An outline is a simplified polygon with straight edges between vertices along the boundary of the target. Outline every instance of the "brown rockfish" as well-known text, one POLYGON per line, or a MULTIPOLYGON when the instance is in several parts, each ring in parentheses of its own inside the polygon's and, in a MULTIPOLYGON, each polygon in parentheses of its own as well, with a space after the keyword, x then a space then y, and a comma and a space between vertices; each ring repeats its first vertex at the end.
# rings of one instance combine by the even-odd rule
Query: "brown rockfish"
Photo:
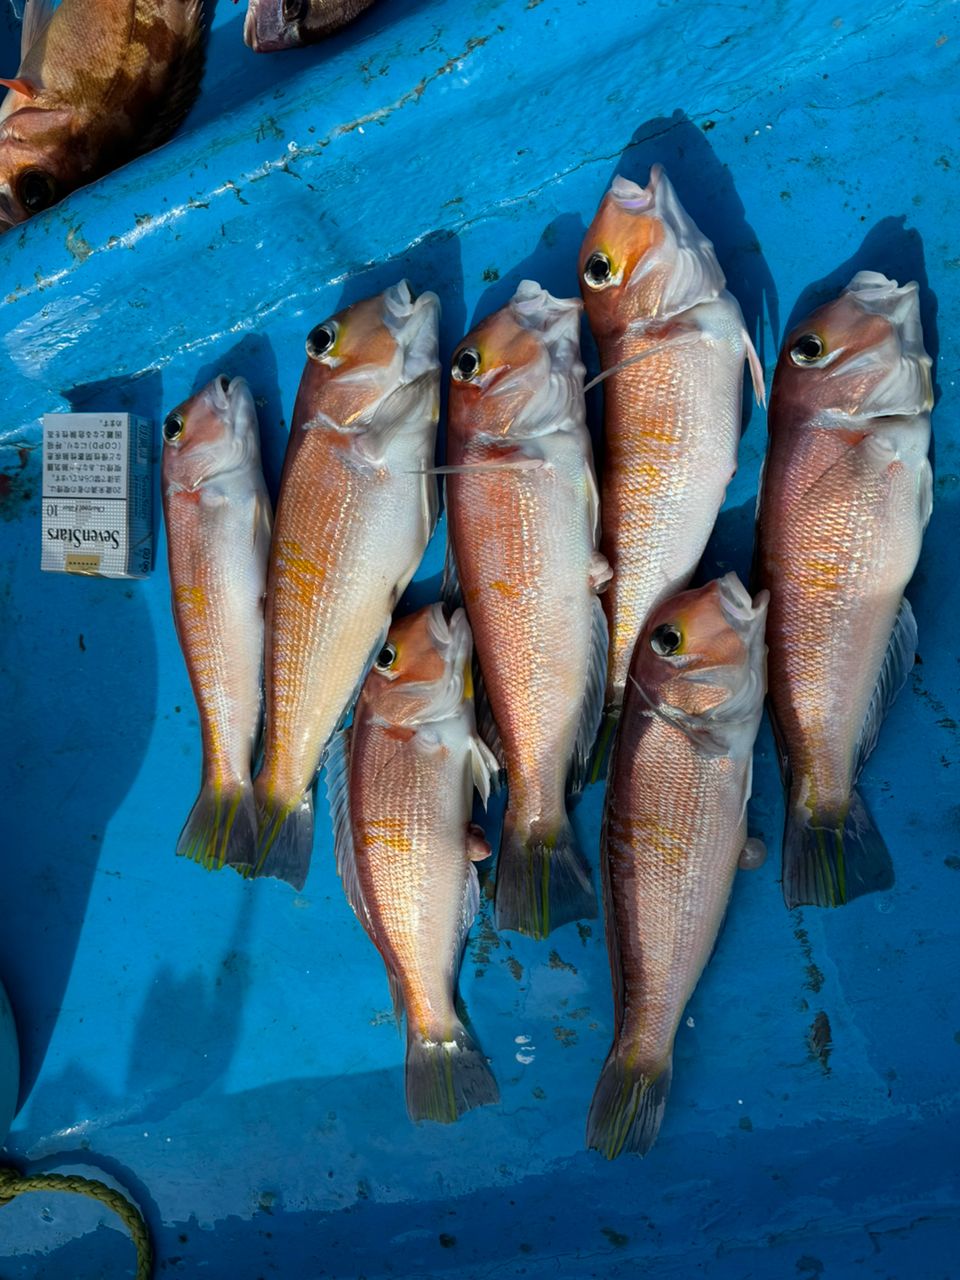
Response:
POLYGON ((177 851, 210 869, 228 862, 243 864, 255 860, 257 828, 251 778, 252 758, 260 725, 264 598, 271 529, 271 508, 261 468, 258 425, 253 399, 244 379, 219 377, 167 416, 163 426, 162 488, 174 619, 200 715, 203 752, 202 789, 179 839, 177 851))
POLYGON ((787 801, 783 856, 783 893, 787 905, 835 906, 893 883, 893 868, 887 848, 855 784, 876 741, 882 722, 914 663, 918 629, 904 591, 916 567, 933 500, 932 473, 928 457, 932 401, 931 362, 924 349, 916 283, 901 286, 876 272, 860 271, 837 299, 817 309, 790 333, 779 358, 771 396, 768 449, 759 508, 757 558, 759 582, 769 590, 770 703, 779 744, 787 801))
POLYGON ((398 1016, 407 1013, 406 1094, 410 1118, 448 1122, 477 1105, 499 1101, 498 1089, 488 1065, 455 1010, 456 987, 465 937, 480 905, 476 863, 491 853, 481 831, 469 823, 475 787, 485 803, 496 762, 475 731, 470 674, 471 634, 463 610, 457 609, 447 623, 442 606, 436 603, 394 623, 361 692, 351 727, 336 736, 327 761, 327 783, 336 834, 337 863, 349 902, 383 958, 398 1016))
POLYGON ((753 745, 762 713, 765 682, 764 621, 768 599, 764 591, 753 602, 734 573, 703 587, 676 596, 656 607, 636 645, 611 764, 601 841, 607 941, 614 989, 614 1041, 592 1099, 587 1128, 587 1144, 613 1159, 623 1151, 645 1154, 657 1138, 670 1087, 674 1038, 684 1009, 709 958, 723 919, 738 862, 756 865, 756 852, 747 842, 746 809, 751 790, 753 745))
POLYGON ((186 116, 198 91, 204 60, 203 0, 65 0, 56 8, 51 0, 25 0, 20 65, 15 78, 0 80, 9 90, 0 108, 0 231, 25 220, 56 203, 77 188, 91 182, 168 139, 186 116))

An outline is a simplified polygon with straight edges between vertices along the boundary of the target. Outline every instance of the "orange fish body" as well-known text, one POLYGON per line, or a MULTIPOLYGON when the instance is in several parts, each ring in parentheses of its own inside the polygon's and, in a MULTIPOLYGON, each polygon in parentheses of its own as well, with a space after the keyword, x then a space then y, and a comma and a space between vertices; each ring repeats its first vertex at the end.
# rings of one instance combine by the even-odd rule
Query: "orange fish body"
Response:
POLYGON ((369 663, 386 633, 392 610, 420 562, 436 519, 436 479, 427 473, 433 462, 439 397, 437 351, 438 301, 429 292, 414 300, 405 281, 315 327, 308 339, 308 358, 298 394, 283 472, 269 569, 266 614, 266 718, 263 759, 255 784, 262 834, 257 874, 278 876, 301 888, 309 865, 313 834, 311 789, 323 750, 351 703, 369 663))
POLYGON ((584 420, 578 302, 556 300, 532 282, 523 282, 509 305, 483 322, 457 349, 450 402, 448 516, 452 551, 490 705, 502 744, 510 794, 497 870, 496 924, 540 937, 569 920, 597 914, 590 874, 567 819, 565 791, 583 775, 601 714, 607 631, 597 596, 610 574, 597 549, 597 497, 590 443, 584 420))
POLYGON ((257 418, 252 396, 244 380, 219 377, 165 419, 162 491, 175 624, 199 710, 203 748, 202 790, 178 842, 177 851, 211 869, 228 861, 249 862, 255 855, 257 831, 251 779, 252 758, 260 725, 264 595, 271 526, 270 503, 261 469, 257 418))
POLYGON ((770 404, 770 438, 759 509, 758 564, 760 582, 769 589, 770 701, 781 750, 788 796, 782 885, 787 904, 837 905, 893 883, 892 865, 886 847, 854 783, 875 742, 882 719, 913 665, 917 627, 903 593, 915 567, 932 505, 932 475, 928 458, 931 404, 930 361, 923 349, 916 285, 899 286, 874 272, 860 272, 841 296, 804 320, 788 338, 778 364, 770 404))
POLYGON ((653 606, 686 586, 703 552, 736 465, 740 427, 744 360, 749 362, 758 399, 763 399, 763 378, 737 303, 728 292, 712 247, 686 215, 660 166, 654 166, 647 189, 617 177, 584 238, 580 256, 581 289, 604 372, 604 463, 601 482, 602 550, 614 573, 603 599, 609 622, 610 640, 606 703, 613 711, 621 704, 635 640, 653 606))
POLYGON ((327 782, 336 831, 338 864, 349 901, 384 959, 398 1013, 405 1010, 407 1021, 406 1093, 410 1118, 451 1121, 473 1106, 498 1101, 498 1090, 485 1061, 455 1010, 456 981, 464 940, 480 903, 475 861, 488 857, 490 849, 470 820, 475 784, 485 802, 495 761, 476 735, 469 678, 471 635, 463 610, 456 610, 448 624, 438 603, 396 622, 360 693, 352 726, 337 736, 327 764, 327 782))
POLYGON ((671 1080, 673 1043, 682 1013, 709 958, 725 912, 736 868, 746 847, 746 807, 751 788, 752 752, 764 700, 764 593, 753 603, 735 575, 665 601, 653 612, 636 647, 610 771, 602 837, 606 926, 615 1000, 615 1039, 595 1092, 588 1121, 587 1142, 611 1159, 626 1150, 646 1154, 659 1132, 671 1080))
POLYGON ((64 0, 56 10, 45 0, 26 0, 21 66, 0 109, 0 227, 20 223, 136 156, 166 141, 184 119, 198 91, 204 58, 203 0, 64 0))

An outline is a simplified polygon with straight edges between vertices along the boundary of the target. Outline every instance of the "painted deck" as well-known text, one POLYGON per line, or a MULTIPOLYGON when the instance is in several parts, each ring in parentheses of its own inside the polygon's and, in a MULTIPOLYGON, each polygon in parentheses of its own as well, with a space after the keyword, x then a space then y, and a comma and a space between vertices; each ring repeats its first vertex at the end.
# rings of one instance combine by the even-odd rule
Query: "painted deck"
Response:
MULTIPOLYGON (((204 92, 174 142, 0 239, 0 652, 4 798, 0 971, 19 1022, 23 1100, 5 1151, 14 1163, 115 1178, 143 1204, 158 1242, 161 1276, 367 1280, 634 1277, 656 1280, 952 1280, 958 1273, 960 771, 958 629, 960 226, 957 6, 950 3, 738 4, 683 0, 382 0, 351 29, 313 50, 257 57, 241 44, 242 6, 217 0, 204 92), (648 1159, 607 1162, 582 1148, 586 1109, 612 1034, 610 986, 600 924, 564 927, 542 945, 493 931, 487 904, 467 947, 461 990, 504 1100, 450 1128, 410 1125, 403 1109, 402 1054, 380 961, 344 901, 323 821, 306 891, 205 873, 172 854, 200 772, 197 718, 172 626, 162 534, 153 577, 137 584, 39 574, 39 416, 68 406, 131 408, 155 419, 216 372, 245 373, 260 403, 268 480, 275 494, 307 330, 342 304, 405 276, 442 297, 444 351, 529 275, 560 295, 576 293, 576 252, 585 226, 614 172, 641 179, 662 160, 686 207, 713 241, 768 368, 793 309, 830 294, 862 266, 920 282, 927 346, 936 359, 936 506, 910 596, 920 625, 920 659, 866 770, 864 791, 895 856, 896 888, 833 913, 783 909, 776 852, 759 871, 739 875, 725 930, 678 1037, 673 1092, 660 1141, 648 1159)), ((132 1276, 133 1248, 106 1211, 73 1198, 33 1195, 0 1209, 0 1272, 5 1280, 132 1276)), ((765 418, 755 408, 705 568, 747 571, 765 418)), ((750 828, 777 848, 783 809, 768 729, 759 742, 750 828)), ((593 788, 576 808, 575 825, 595 857, 601 797, 593 788)), ((443 554, 441 526, 412 595, 432 599, 443 554)), ((10 0, 0 0, 3 67, 17 65, 10 0)))

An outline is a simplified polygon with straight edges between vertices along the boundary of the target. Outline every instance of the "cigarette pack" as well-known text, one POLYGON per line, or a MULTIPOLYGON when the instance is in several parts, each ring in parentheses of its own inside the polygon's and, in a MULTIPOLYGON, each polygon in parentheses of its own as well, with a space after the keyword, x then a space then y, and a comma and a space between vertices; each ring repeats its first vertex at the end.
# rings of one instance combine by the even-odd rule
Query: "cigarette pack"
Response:
POLYGON ((128 413, 45 414, 43 436, 42 550, 41 569, 116 578, 142 578, 149 575, 152 559, 151 423, 128 413))

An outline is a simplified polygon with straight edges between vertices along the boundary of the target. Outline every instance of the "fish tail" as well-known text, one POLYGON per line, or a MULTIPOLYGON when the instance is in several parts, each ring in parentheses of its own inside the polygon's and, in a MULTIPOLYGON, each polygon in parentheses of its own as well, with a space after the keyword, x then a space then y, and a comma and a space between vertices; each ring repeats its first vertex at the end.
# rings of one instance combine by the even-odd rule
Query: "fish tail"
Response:
POLYGON ((596 783, 608 777, 621 709, 619 705, 609 705, 604 710, 594 747, 588 778, 589 783, 596 783))
POLYGON ((208 782, 203 786, 180 835, 176 849, 177 854, 195 861, 208 870, 217 870, 226 865, 249 864, 254 861, 257 841, 256 811, 251 786, 242 784, 227 788, 208 782))
POLYGON ((625 1151, 643 1156, 653 1147, 660 1129, 672 1080, 672 1059, 668 1059, 659 1071, 652 1073, 640 1067, 631 1066, 614 1046, 607 1058, 596 1087, 589 1111, 586 1136, 587 1146, 599 1151, 608 1159, 613 1159, 625 1151))
POLYGON ((254 877, 272 877, 286 881, 298 890, 303 889, 311 862, 314 834, 314 809, 312 792, 308 790, 290 803, 271 799, 261 800, 259 807, 259 836, 257 850, 250 872, 254 877))
POLYGON ((891 888, 895 880, 892 861, 884 840, 858 791, 853 790, 845 815, 838 817, 812 814, 801 805, 788 808, 783 846, 782 877, 783 896, 788 908, 806 905, 834 907, 843 905, 860 896, 891 888))
POLYGON ((455 1020, 452 1030, 426 1034, 412 1024, 408 1026, 405 1073, 406 1100, 409 1117, 414 1121, 427 1119, 442 1123, 454 1122, 466 1112, 481 1105, 498 1103, 500 1098, 498 1086, 485 1057, 462 1023, 455 1020))
POLYGON ((497 929, 512 929, 538 939, 544 938, 554 929, 568 922, 597 916, 597 901, 588 865, 566 814, 553 831, 531 830, 524 834, 517 826, 515 815, 509 808, 505 816, 496 873, 495 918, 497 929))

